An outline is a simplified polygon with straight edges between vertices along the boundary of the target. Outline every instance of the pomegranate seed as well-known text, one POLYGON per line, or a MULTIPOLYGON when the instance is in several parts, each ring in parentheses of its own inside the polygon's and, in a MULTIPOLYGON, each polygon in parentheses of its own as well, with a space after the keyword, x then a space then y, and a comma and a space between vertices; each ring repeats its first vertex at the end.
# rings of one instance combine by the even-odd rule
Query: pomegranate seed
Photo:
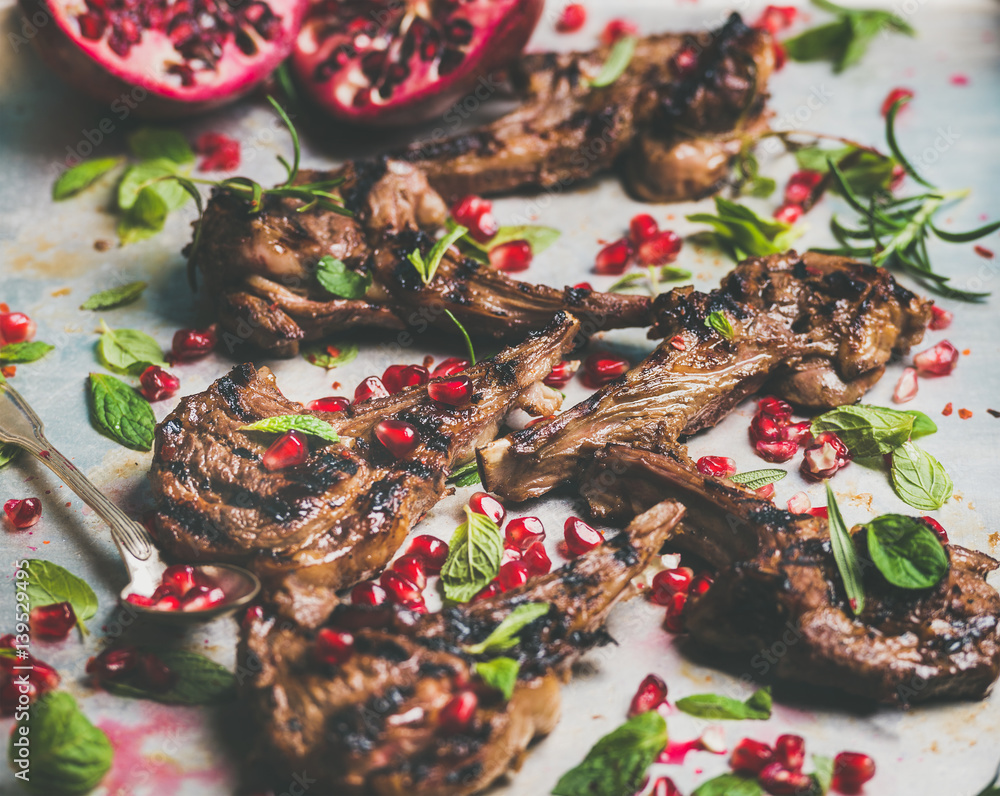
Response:
POLYGON ((151 597, 144 596, 136 593, 129 593, 126 597, 126 602, 139 607, 149 608, 153 607, 156 601, 151 597))
POLYGON ((416 584, 400 573, 392 570, 387 570, 380 576, 380 584, 390 600, 397 604, 408 606, 412 604, 423 602, 422 591, 416 584))
POLYGON ((795 772, 801 772, 805 759, 805 741, 801 736, 787 734, 779 736, 775 743, 774 750, 774 759, 786 769, 795 772))
POLYGON ((453 407, 463 406, 469 403, 474 391, 474 385, 470 378, 464 375, 459 375, 432 382, 428 386, 427 391, 430 398, 435 401, 453 407))
POLYGON ((33 703, 39 695, 38 687, 29 680, 26 684, 17 682, 13 677, 0 684, 0 715, 7 716, 13 716, 17 711, 21 698, 26 698, 29 704, 33 703))
POLYGON ((221 588, 217 587, 193 586, 180 600, 180 609, 184 611, 200 611, 210 609, 224 602, 226 598, 225 592, 221 588))
POLYGON ((408 387, 424 384, 428 382, 430 377, 427 369, 419 365, 393 365, 388 367, 382 376, 381 380, 387 391, 391 394, 395 394, 408 387))
POLYGON ((487 492, 479 491, 472 495, 469 501, 469 507, 473 512, 487 517, 491 519, 498 525, 502 525, 506 512, 502 503, 487 492))
POLYGON ((546 385, 556 389, 564 387, 569 381, 578 367, 578 362, 563 360, 553 366, 549 374, 542 382, 546 385))
POLYGON ((32 670, 28 675, 30 681, 35 684, 41 694, 53 689, 59 685, 61 679, 59 673, 50 665, 36 658, 29 658, 32 666, 32 670))
POLYGON ((834 766, 833 787, 843 793, 855 793, 867 782, 875 776, 876 768, 874 760, 866 754, 854 752, 842 752, 835 757, 834 766))
POLYGON ((442 540, 430 535, 421 535, 414 538, 409 545, 407 552, 422 559, 427 573, 438 574, 446 561, 449 551, 449 545, 442 540))
POLYGON ((914 355, 914 364, 920 376, 947 376, 956 368, 959 358, 959 352, 948 340, 944 340, 927 350, 914 355))
POLYGON ((599 388, 613 381, 628 372, 630 364, 626 359, 605 353, 596 352, 587 357, 584 364, 584 383, 590 388, 599 388))
POLYGON ((39 498, 32 497, 23 499, 12 499, 5 502, 4 511, 8 519, 15 529, 22 530, 34 525, 40 520, 42 508, 39 498))
POLYGON ((650 796, 683 796, 679 789, 669 777, 659 777, 654 783, 650 796))
POLYGON ((214 132, 207 132, 198 137, 194 144, 194 151, 204 156, 198 167, 200 171, 233 171, 239 167, 241 158, 241 149, 239 141, 223 134, 214 132))
POLYGON ((6 312, 0 314, 0 341, 7 344, 27 342, 33 338, 36 330, 36 323, 22 312, 6 312))
POLYGON ((823 178, 822 173, 808 170, 802 170, 794 173, 790 178, 785 190, 784 199, 786 204, 803 205, 811 196, 814 190, 823 178))
POLYGON ((439 723, 443 730, 450 732, 459 732, 466 729, 473 721, 478 704, 478 698, 472 690, 463 690, 450 700, 441 711, 439 715, 439 723))
POLYGON ((580 282, 573 285, 572 288, 579 291, 581 290, 590 291, 594 291, 592 286, 589 282, 583 281, 585 282, 580 282))
POLYGON ((262 606, 254 604, 247 607, 241 620, 241 627, 245 630, 251 627, 254 623, 263 619, 264 613, 262 606))
POLYGON ((543 544, 539 543, 534 543, 529 546, 522 556, 522 561, 527 568, 530 575, 534 576, 538 576, 547 574, 551 571, 552 563, 543 544))
POLYGON ((901 404, 912 400, 916 395, 918 391, 918 386, 917 371, 913 368, 907 367, 904 370, 894 390, 893 397, 893 402, 901 404))
POLYGON ((754 447, 758 456, 771 463, 782 463, 791 460, 795 455, 798 450, 798 443, 790 441, 768 442, 761 441, 756 443, 754 447))
POLYGON ((293 430, 282 435, 269 446, 262 457, 262 466, 269 471, 275 471, 303 464, 307 459, 309 454, 306 436, 299 431, 293 430))
POLYGON ((352 657, 354 650, 354 637, 350 633, 339 631, 329 628, 321 628, 317 633, 314 649, 315 656, 322 663, 339 666, 345 663, 352 657))
POLYGON ((771 483, 754 490, 756 495, 760 498, 765 500, 769 500, 773 498, 775 493, 775 489, 773 483, 771 483))
POLYGON ((155 601, 167 596, 172 596, 179 597, 180 595, 177 589, 173 584, 167 583, 161 583, 154 591, 151 598, 155 601))
POLYGON ((770 34, 774 35, 791 26, 797 17, 798 9, 794 6, 779 6, 769 5, 764 10, 752 27, 760 29, 767 30, 770 34))
POLYGON ((172 587, 177 595, 182 596, 195 586, 195 571, 193 567, 189 565, 173 565, 165 568, 161 581, 163 585, 172 587))
POLYGON ((719 456, 703 456, 697 460, 697 469, 703 475, 722 478, 735 474, 737 471, 736 463, 732 458, 719 456))
POLYGON ((678 593, 673 595, 667 607, 664 624, 664 627, 668 632, 676 634, 683 632, 683 628, 682 613, 688 597, 686 593, 678 593))
POLYGON ((600 36, 601 43, 605 45, 609 45, 621 38, 628 35, 634 35, 637 31, 637 26, 632 22, 628 20, 619 18, 611 21, 606 25, 600 36))
POLYGON ((730 762, 731 768, 737 772, 758 774, 773 760, 773 750, 768 744, 749 738, 744 738, 734 747, 730 762))
POLYGON ((800 772, 787 770, 780 762, 773 762, 764 767, 760 772, 758 776, 760 784, 770 794, 774 796, 790 796, 797 794, 809 793, 813 783, 809 776, 800 772))
POLYGON ((386 397, 390 395, 390 393, 379 377, 371 376, 363 380, 355 390, 354 399, 355 404, 361 403, 368 400, 386 397))
POLYGON ((764 396, 758 400, 758 411, 778 421, 787 420, 792 416, 793 410, 792 406, 785 401, 773 396, 764 396))
POLYGON ((174 395, 180 387, 180 379, 158 366, 150 365, 140 376, 140 392, 148 401, 153 402, 165 399, 174 395))
POLYGON ((176 611, 181 609, 181 598, 172 594, 167 594, 155 600, 152 606, 150 606, 153 610, 164 611, 176 611))
POLYGON ((477 602, 483 600, 489 599, 502 593, 502 591, 498 583, 495 581, 485 587, 472 598, 471 602, 477 602))
POLYGON ((468 228, 473 238, 482 243, 486 243, 495 236, 499 228, 497 223, 492 213, 492 203, 478 196, 469 195, 456 202, 451 209, 452 216, 457 223, 468 228))
POLYGON ((800 219, 803 214, 803 209, 801 205, 795 204, 789 204, 787 203, 782 205, 774 212, 773 217, 778 221, 788 225, 794 225, 800 219))
POLYGON ((210 354, 217 344, 217 337, 215 327, 211 326, 203 330, 191 329, 181 329, 175 333, 172 340, 171 361, 176 362, 187 362, 200 359, 210 354))
POLYGON ((107 649, 94 658, 89 659, 86 668, 86 672, 91 675, 98 682, 121 680, 126 675, 134 670, 138 662, 139 655, 135 646, 129 646, 107 649))
POLYGON ((629 236, 631 241, 637 246, 641 243, 649 239, 659 231, 658 224, 654 218, 648 214, 638 214, 631 219, 629 226, 629 236))
POLYGON ((931 310, 932 315, 929 328, 936 331, 949 328, 953 320, 953 313, 937 306, 932 303, 931 310))
POLYGON ((779 421, 759 411, 751 420, 750 429, 751 440, 755 442, 777 442, 782 441, 782 425, 779 421))
POLYGON ((351 592, 351 601, 353 605, 371 606, 373 607, 381 605, 387 600, 387 592, 378 584, 372 581, 365 581, 354 586, 351 592))
POLYGON ((457 375, 468 368, 470 364, 470 361, 455 357, 451 357, 444 360, 434 369, 431 375, 433 379, 457 375))
POLYGON ((942 410, 942 416, 951 416, 954 410, 952 402, 948 402, 942 410))
POLYGON ((808 512, 811 507, 811 502, 808 496, 805 492, 798 492, 787 501, 787 505, 788 511, 794 514, 804 514, 808 512))
POLYGON ((530 574, 527 566, 521 561, 511 561, 501 565, 497 579, 500 589, 504 592, 512 590, 524 585, 528 581, 530 574))
POLYGON ((406 554, 395 561, 392 565, 392 569, 400 574, 415 585, 420 590, 424 589, 427 583, 425 571, 425 567, 423 559, 416 555, 406 554))
POLYGON ((807 512, 812 516, 824 519, 828 519, 828 510, 826 506, 821 507, 816 507, 812 508, 807 512))
POLYGON ((639 244, 637 250, 637 259, 640 264, 645 266, 666 264, 675 260, 682 246, 682 240, 677 234, 671 231, 665 230, 656 233, 651 237, 639 244))
POLYGON ((698 51, 691 47, 685 47, 677 52, 673 58, 673 66, 678 75, 683 76, 695 70, 698 64, 698 51))
POLYGON ((808 421, 803 421, 799 423, 791 423, 786 426, 782 427, 780 432, 782 441, 793 442, 798 445, 802 445, 810 439, 811 435, 811 423, 808 421))
POLYGON ((394 420, 385 420, 378 423, 375 427, 375 436, 390 453, 397 459, 404 458, 413 452, 420 444, 419 435, 415 426, 404 421, 394 420))
POLYGON ((47 640, 60 640, 65 639, 76 623, 76 618, 72 607, 68 601, 59 603, 36 607, 31 610, 29 621, 32 635, 47 640))
POLYGON ((545 539, 544 525, 538 517, 529 516, 514 519, 509 522, 505 531, 505 539, 508 544, 520 550, 526 550, 534 544, 545 539))
POLYGON ((883 102, 881 109, 881 115, 884 117, 888 116, 889 112, 894 104, 901 99, 911 100, 914 96, 914 92, 909 89, 898 87, 891 90, 883 102))
POLYGON ((633 253, 631 242, 627 238, 622 238, 602 248, 596 257, 594 269, 597 274, 604 275, 620 275, 624 272, 628 265, 633 253))
POLYGON ((942 544, 946 544, 950 541, 948 535, 945 529, 938 521, 931 517, 924 514, 921 519, 935 534, 942 543, 942 544))
POLYGON ((815 439, 814 444, 805 449, 803 456, 803 460, 800 466, 800 471, 807 480, 818 481, 830 478, 849 463, 851 456, 847 448, 839 438, 831 432, 824 432, 815 439))
POLYGON ((501 561, 501 567, 508 562, 519 561, 522 559, 522 555, 521 551, 514 547, 504 546, 501 561))
POLYGON ((707 592, 714 582, 713 578, 705 573, 701 573, 692 580, 688 592, 689 595, 700 596, 707 592))
POLYGON ((585 7, 577 2, 565 5, 556 24, 556 30, 561 33, 570 33, 575 32, 581 29, 585 23, 587 15, 585 7))
POLYGON ((350 400, 345 397, 337 396, 330 396, 311 401, 307 404, 307 408, 313 411, 332 413, 341 412, 350 406, 350 400))
POLYGON ((654 674, 649 674, 642 681, 632 699, 627 716, 632 717, 656 709, 666 701, 668 691, 666 683, 661 678, 654 674))
POLYGON ((687 567, 661 570, 652 579, 650 594, 651 599, 654 603, 665 606, 669 605, 675 594, 687 594, 694 578, 693 570, 687 567))
POLYGON ((491 266, 500 271, 510 273, 524 271, 531 265, 533 254, 530 244, 524 240, 513 240, 490 249, 489 258, 491 266))
POLYGON ((564 523, 564 532, 566 545, 570 554, 575 557, 583 554, 599 546, 604 540, 603 534, 589 525, 579 518, 570 516, 564 523))

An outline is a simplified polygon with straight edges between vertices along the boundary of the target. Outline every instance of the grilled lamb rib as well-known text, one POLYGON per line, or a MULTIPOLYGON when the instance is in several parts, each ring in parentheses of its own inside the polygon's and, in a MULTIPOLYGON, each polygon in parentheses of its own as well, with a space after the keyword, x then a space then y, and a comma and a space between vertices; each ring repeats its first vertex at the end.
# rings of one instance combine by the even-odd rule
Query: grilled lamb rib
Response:
POLYGON ((657 552, 685 510, 667 500, 639 516, 620 534, 548 575, 534 578, 522 587, 482 601, 447 608, 440 613, 416 617, 411 613, 343 606, 332 616, 332 625, 352 630, 354 655, 340 666, 319 663, 313 653, 314 634, 268 617, 255 620, 244 632, 244 651, 258 664, 248 690, 264 731, 264 750, 284 771, 308 771, 324 791, 342 796, 392 796, 419 793, 429 796, 461 796, 478 792, 515 765, 533 738, 549 733, 560 718, 560 682, 568 677, 570 667, 587 649, 610 641, 602 626, 609 610, 624 595, 631 580, 657 552), (519 604, 548 603, 550 611, 523 629, 514 648, 478 656, 468 655, 461 647, 483 641, 519 604), (474 675, 473 664, 499 654, 516 659, 521 666, 512 698, 507 703, 474 675), (471 688, 480 695, 474 719, 466 729, 450 732, 440 725, 441 711, 458 692, 471 688))
POLYGON ((608 443, 626 444, 656 452, 672 450, 679 438, 714 425, 745 397, 763 386, 803 407, 821 409, 855 402, 880 378, 891 355, 904 353, 921 338, 929 316, 929 305, 898 285, 888 272, 845 259, 808 252, 801 256, 792 253, 745 261, 724 278, 721 287, 707 295, 684 287, 659 296, 655 305, 658 319, 649 336, 667 338, 656 351, 632 370, 568 411, 481 448, 478 454, 486 488, 516 502, 542 495, 576 476, 597 449, 608 443), (734 325, 734 338, 728 341, 706 324, 706 318, 714 311, 725 312, 734 325))
POLYGON ((718 30, 694 34, 666 34, 639 38, 634 54, 623 74, 605 88, 588 85, 608 59, 611 47, 569 54, 545 53, 526 56, 511 69, 510 82, 525 104, 489 125, 448 138, 413 144, 399 156, 424 168, 434 188, 450 199, 468 194, 500 193, 522 188, 564 188, 622 163, 627 188, 638 198, 658 202, 698 199, 715 191, 727 176, 730 163, 742 146, 766 128, 766 84, 775 64, 769 35, 747 27, 736 13, 718 30))
MULTIPOLYGON (((872 565, 864 570, 865 610, 857 617, 851 611, 833 555, 826 520, 808 515, 793 515, 730 483, 701 477, 683 456, 662 456, 612 445, 599 453, 583 480, 583 492, 596 516, 626 518, 667 497, 680 500, 688 511, 670 544, 703 557, 720 570, 711 588, 702 596, 689 598, 683 614, 686 629, 698 643, 729 653, 745 653, 756 671, 772 670, 778 677, 836 688, 871 699, 900 705, 938 698, 983 698, 1000 674, 1000 596, 985 580, 1000 564, 988 555, 951 544, 945 546, 951 566, 942 581, 932 589, 908 590, 891 586, 872 565), (779 640, 786 649, 784 655, 765 656, 779 640)), ((854 531, 859 556, 866 557, 862 535, 854 531)))
POLYGON ((559 395, 539 383, 572 345, 579 326, 578 320, 561 313, 546 330, 465 371, 475 386, 469 405, 449 408, 429 399, 426 384, 353 406, 343 413, 312 412, 282 396, 269 369, 240 365, 201 394, 186 397, 158 427, 150 477, 157 506, 154 519, 159 545, 181 560, 229 560, 249 565, 262 577, 268 598, 286 615, 309 627, 323 620, 337 603, 336 591, 379 572, 386 565, 414 523, 445 494, 445 480, 456 464, 471 459, 475 446, 494 438, 505 415, 516 405, 540 414, 558 407, 559 395), (274 472, 264 469, 260 458, 274 436, 239 429, 263 418, 290 414, 316 416, 330 423, 341 437, 341 443, 314 444, 306 463, 274 472), (389 418, 407 421, 418 429, 421 444, 398 462, 372 435, 375 424, 389 418))

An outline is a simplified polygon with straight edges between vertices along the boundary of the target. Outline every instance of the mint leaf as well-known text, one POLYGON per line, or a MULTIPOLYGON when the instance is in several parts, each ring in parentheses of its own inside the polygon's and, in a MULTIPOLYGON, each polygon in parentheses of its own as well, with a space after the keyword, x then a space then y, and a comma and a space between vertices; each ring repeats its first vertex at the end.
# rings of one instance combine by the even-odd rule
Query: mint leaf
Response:
POLYGON ((481 479, 478 468, 478 463, 475 459, 453 470, 448 478, 448 482, 456 486, 463 487, 481 483, 481 479))
POLYGON ((128 144, 133 154, 144 160, 150 160, 162 158, 177 164, 182 164, 194 161, 194 154, 185 137, 179 131, 150 128, 141 128, 128 136, 128 144))
POLYGON ((141 331, 128 329, 111 330, 102 320, 101 325, 103 331, 97 345, 98 357, 103 365, 114 372, 129 375, 138 375, 150 365, 166 366, 159 344, 149 335, 141 331))
POLYGON ((912 442, 907 442, 892 451, 891 477, 896 494, 909 505, 922 511, 930 511, 940 508, 951 498, 954 488, 952 480, 938 460, 912 442))
POLYGON ((359 352, 358 346, 352 343, 341 343, 324 345, 318 343, 301 346, 301 353, 304 359, 311 364, 329 370, 352 361, 356 358, 359 352))
POLYGON ((236 679, 228 669, 199 654, 184 650, 150 649, 145 651, 152 653, 164 663, 176 677, 174 684, 165 691, 149 690, 139 680, 107 681, 101 686, 110 693, 127 698, 147 699, 163 703, 192 705, 215 704, 234 699, 236 694, 236 679))
MULTIPOLYGON (((794 153, 799 166, 803 169, 825 174, 829 173, 829 159, 836 163, 849 187, 858 195, 869 196, 888 189, 892 181, 894 169, 897 163, 894 158, 852 146, 830 149, 815 146, 799 149, 794 153)), ((831 181, 828 186, 831 191, 842 194, 842 190, 836 181, 831 181)))
POLYGON ((537 225, 518 225, 514 226, 500 226, 496 235, 486 244, 490 249, 508 242, 519 240, 525 240, 529 245, 533 254, 537 255, 550 247, 561 235, 560 230, 552 227, 537 225))
POLYGON ((55 796, 59 794, 83 794, 97 787, 111 767, 113 749, 105 733, 93 725, 80 710, 74 698, 67 692, 56 691, 43 694, 18 720, 17 728, 11 733, 8 754, 10 766, 16 772, 22 770, 21 761, 26 759, 19 754, 18 739, 30 738, 30 777, 25 780, 26 789, 40 796, 55 796))
POLYGON ((35 559, 27 559, 24 568, 29 575, 27 589, 30 608, 67 602, 71 605, 81 632, 87 632, 83 622, 96 614, 98 606, 98 598, 88 583, 57 564, 45 560, 35 559))
POLYGON ((863 587, 863 576, 853 539, 844 521, 828 481, 825 483, 827 498, 828 520, 832 551, 845 588, 852 611, 856 616, 864 610, 865 598, 863 587))
POLYGON ((832 758, 818 755, 812 755, 814 771, 810 776, 814 780, 818 792, 818 796, 825 796, 831 788, 834 769, 834 762, 832 758))
POLYGON ((169 209, 167 204, 161 196, 151 187, 146 187, 141 190, 133 203, 119 222, 117 226, 117 232, 123 245, 144 240, 158 233, 163 229, 169 209))
POLYGON ((92 295, 80 306, 80 310, 101 310, 115 308, 129 304, 137 300, 147 287, 147 283, 143 281, 137 281, 102 291, 92 295))
POLYGON ((54 349, 53 345, 38 341, 31 342, 13 343, 0 347, 0 362, 7 364, 18 364, 35 362, 54 349))
POLYGON ((682 698, 675 703, 678 709, 690 715, 711 720, 765 720, 771 717, 772 701, 770 688, 757 689, 745 702, 715 694, 703 694, 682 698))
POLYGON ((787 475, 786 471, 775 468, 766 468, 762 469, 740 473, 729 476, 730 481, 743 485, 752 490, 757 490, 767 485, 781 480, 787 475))
POLYGON ((874 458, 890 452, 907 441, 910 437, 915 418, 908 413, 882 407, 858 404, 838 407, 815 418, 812 422, 811 431, 814 436, 826 431, 832 431, 840 438, 856 458, 874 458))
POLYGON ((517 634, 526 626, 537 619, 549 613, 551 606, 547 603, 528 603, 517 606, 482 642, 462 647, 469 655, 478 655, 488 652, 507 650, 518 643, 517 634))
POLYGON ((719 197, 714 197, 718 215, 699 213, 688 215, 688 220, 710 224, 715 230, 709 234, 714 243, 734 259, 741 260, 749 256, 765 256, 786 251, 802 233, 801 229, 779 221, 764 219, 748 208, 719 197))
POLYGON ((460 225, 456 225, 447 231, 445 235, 435 243, 425 258, 419 250, 415 250, 408 255, 409 260, 419 273, 424 284, 428 284, 433 278, 445 254, 450 246, 466 235, 469 229, 460 225))
POLYGON ((735 334, 735 332, 731 322, 726 314, 720 311, 713 311, 707 317, 704 324, 715 331, 726 340, 732 340, 735 334))
POLYGON ((503 537, 496 523, 488 517, 473 512, 466 506, 467 521, 458 526, 451 539, 449 553, 441 572, 441 580, 447 598, 458 602, 467 602, 493 580, 498 574, 503 551, 503 537))
POLYGON ((506 657, 499 657, 488 661, 475 663, 473 668, 475 672, 485 684, 503 694, 505 700, 509 701, 516 686, 517 677, 520 669, 520 664, 516 660, 506 657))
POLYGON ((120 163, 122 158, 113 157, 88 160, 68 169, 62 173, 53 185, 52 194, 53 201, 61 201, 67 199, 83 191, 120 163))
POLYGON ((936 425, 932 419, 924 413, 917 410, 904 410, 904 413, 914 417, 913 425, 911 432, 911 439, 915 439, 936 433, 938 429, 936 425))
POLYGON ((130 166, 124 173, 118 187, 117 199, 119 208, 123 210, 130 210, 139 199, 139 195, 147 189, 158 196, 168 210, 177 209, 185 204, 189 196, 188 192, 172 178, 177 172, 177 164, 165 157, 130 166))
POLYGON ((0 468, 4 467, 16 458, 22 450, 20 446, 12 443, 0 443, 0 468))
POLYGON ((361 274, 350 269, 341 261, 328 255, 320 259, 317 265, 316 277, 323 288, 333 295, 347 299, 359 299, 364 297, 372 282, 372 276, 367 273, 361 274))
POLYGON ((336 431, 328 422, 309 415, 285 415, 266 418, 240 428, 241 431, 259 431, 273 433, 283 433, 288 431, 295 430, 333 442, 339 442, 339 436, 336 431))
POLYGON ((116 378, 105 374, 91 373, 89 383, 92 422, 101 433, 129 448, 140 451, 148 451, 152 449, 155 419, 150 404, 133 389, 116 378))
POLYGON ((888 582, 898 587, 908 589, 921 589, 934 587, 943 578, 949 567, 948 557, 941 542, 927 524, 917 518, 895 514, 887 514, 876 518, 866 525, 868 550, 872 561, 888 582))
POLYGON ((643 783, 647 770, 666 746, 668 738, 666 721, 657 711, 650 711, 634 717, 598 741, 579 765, 562 776, 552 792, 556 796, 623 796, 637 792, 643 783))
POLYGON ((605 61, 597 77, 588 84, 593 88, 601 88, 613 84, 626 70, 634 55, 638 39, 634 36, 623 36, 613 44, 605 61))
POLYGON ((726 773, 704 783, 693 792, 691 796, 763 796, 764 792, 761 786, 756 779, 743 777, 736 774, 726 773))

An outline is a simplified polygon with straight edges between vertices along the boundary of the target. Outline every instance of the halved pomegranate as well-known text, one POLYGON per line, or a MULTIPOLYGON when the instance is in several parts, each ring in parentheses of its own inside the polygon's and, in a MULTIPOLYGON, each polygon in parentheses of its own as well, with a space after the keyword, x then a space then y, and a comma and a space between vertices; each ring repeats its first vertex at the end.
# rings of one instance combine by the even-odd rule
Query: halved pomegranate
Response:
POLYGON ((44 60, 71 85, 121 113, 155 118, 191 115, 222 105, 246 93, 267 77, 290 53, 309 4, 307 0, 251 0, 242 4, 233 0, 213 3, 202 0, 83 0, 21 0, 27 18, 52 17, 48 24, 39 25, 33 38, 44 60))
POLYGON ((466 95, 478 105, 497 91, 490 73, 519 55, 542 14, 543 0, 474 0, 429 2, 425 0, 321 0, 313 4, 295 43, 292 62, 294 72, 307 93, 334 117, 358 124, 382 126, 413 124, 442 114, 455 102, 466 95))

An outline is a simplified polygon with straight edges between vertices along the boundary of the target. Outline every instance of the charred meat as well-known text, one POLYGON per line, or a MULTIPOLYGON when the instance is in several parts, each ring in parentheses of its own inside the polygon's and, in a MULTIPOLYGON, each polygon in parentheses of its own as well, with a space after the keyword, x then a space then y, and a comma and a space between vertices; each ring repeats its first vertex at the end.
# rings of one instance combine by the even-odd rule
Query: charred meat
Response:
POLYGON ((659 296, 654 307, 658 318, 649 336, 666 338, 659 348, 632 370, 568 411, 485 446, 477 452, 487 489, 516 501, 537 497, 575 477, 600 447, 613 442, 657 452, 673 450, 678 439, 714 425, 745 397, 767 384, 768 389, 805 408, 824 409, 855 402, 880 378, 891 355, 904 353, 920 340, 929 317, 929 305, 898 285, 888 272, 842 258, 790 253, 745 261, 725 277, 720 288, 707 294, 684 287, 659 296), (705 322, 712 312, 725 312, 735 332, 728 340, 705 322))

